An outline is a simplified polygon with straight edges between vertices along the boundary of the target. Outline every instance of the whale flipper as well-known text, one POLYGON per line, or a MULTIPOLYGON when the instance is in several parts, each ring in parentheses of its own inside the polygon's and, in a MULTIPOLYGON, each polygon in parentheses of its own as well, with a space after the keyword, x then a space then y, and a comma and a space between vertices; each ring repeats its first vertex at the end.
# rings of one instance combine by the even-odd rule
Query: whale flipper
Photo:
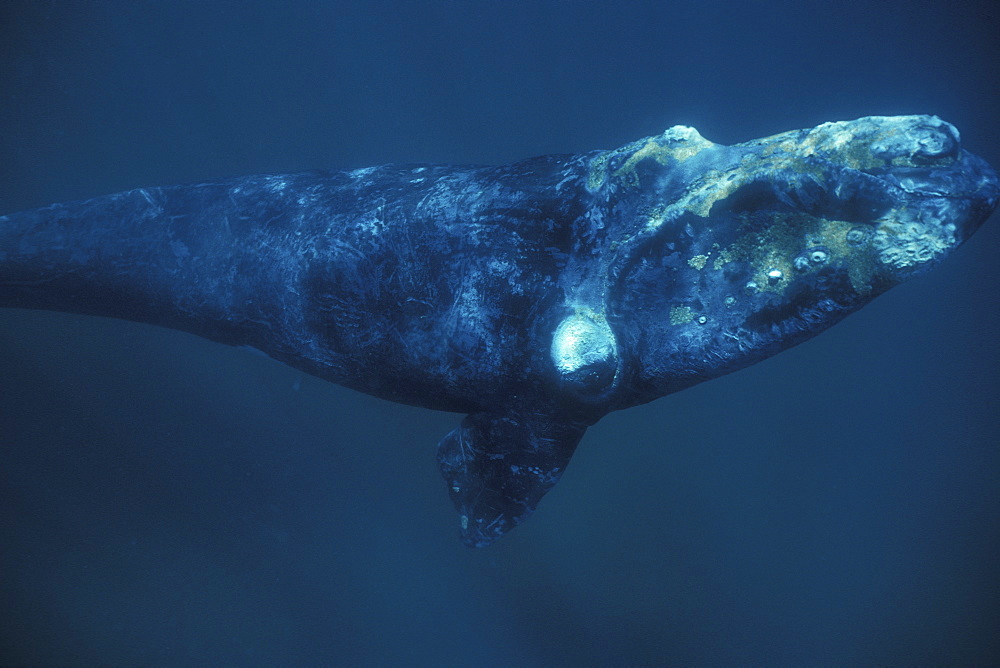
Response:
POLYGON ((438 447, 438 461, 452 500, 460 515, 461 537, 464 543, 474 548, 489 545, 532 514, 541 498, 558 482, 586 428, 560 423, 536 415, 524 418, 486 413, 475 413, 467 416, 460 425, 441 440, 438 447))

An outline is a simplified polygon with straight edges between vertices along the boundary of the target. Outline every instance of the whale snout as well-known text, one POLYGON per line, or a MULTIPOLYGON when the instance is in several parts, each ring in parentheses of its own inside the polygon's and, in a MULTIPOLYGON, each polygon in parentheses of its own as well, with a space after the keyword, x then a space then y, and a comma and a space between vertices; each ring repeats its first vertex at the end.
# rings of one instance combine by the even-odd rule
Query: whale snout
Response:
POLYGON ((954 218, 951 222, 956 225, 960 242, 969 238, 990 216, 1000 203, 1000 178, 995 170, 984 160, 963 150, 958 162, 965 177, 951 184, 949 198, 964 203, 963 207, 955 212, 954 218))
POLYGON ((929 163, 957 156, 960 149, 960 135, 956 127, 935 116, 904 116, 900 117, 870 117, 880 126, 875 139, 871 145, 871 154, 883 160, 913 164, 929 163))
POLYGON ((956 148, 952 155, 946 155, 944 147, 952 137, 939 131, 935 140, 926 138, 926 143, 941 152, 935 161, 920 167, 895 167, 880 177, 895 190, 894 205, 878 223, 875 238, 882 241, 880 259, 891 268, 902 269, 929 266, 969 238, 994 211, 1000 199, 1000 181, 995 171, 981 158, 956 148))
POLYGON ((883 183, 884 206, 882 215, 876 220, 872 239, 879 263, 892 282, 903 280, 934 265, 971 236, 993 212, 1000 200, 1000 181, 995 171, 982 159, 962 149, 958 129, 933 115, 861 119, 872 124, 873 129, 864 140, 874 161, 861 167, 861 171, 883 183))

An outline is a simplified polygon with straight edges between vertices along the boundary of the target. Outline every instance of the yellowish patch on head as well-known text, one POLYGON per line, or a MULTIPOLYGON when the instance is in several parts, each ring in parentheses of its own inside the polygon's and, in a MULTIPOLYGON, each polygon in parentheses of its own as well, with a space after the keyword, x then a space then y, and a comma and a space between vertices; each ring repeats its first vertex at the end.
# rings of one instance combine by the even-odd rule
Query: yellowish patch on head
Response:
POLYGON ((688 260, 688 265, 695 269, 700 270, 704 268, 709 258, 709 255, 695 255, 688 260))
POLYGON ((811 248, 823 248, 829 256, 828 262, 843 263, 847 265, 852 286, 860 295, 870 292, 875 263, 873 254, 867 246, 854 246, 848 243, 847 237, 854 224, 843 221, 818 218, 804 214, 771 213, 764 214, 747 214, 741 228, 741 232, 735 242, 721 252, 715 263, 717 270, 726 262, 743 261, 749 264, 753 272, 751 279, 760 291, 782 293, 796 274, 794 259, 811 248), (773 280, 771 273, 775 270, 780 271, 781 279, 773 280))
POLYGON ((744 170, 732 170, 725 172, 711 170, 692 187, 687 196, 677 203, 697 216, 707 218, 710 214, 711 208, 716 202, 726 199, 739 188, 746 183, 750 175, 744 170))
POLYGON ((607 164, 613 152, 611 151, 606 151, 594 158, 591 162, 590 169, 588 174, 587 187, 591 190, 597 190, 603 185, 607 177, 607 164))
POLYGON ((722 268, 726 264, 733 261, 732 253, 727 249, 723 249, 717 255, 713 264, 713 269, 718 270, 722 268))
POLYGON ((627 186, 639 186, 638 177, 635 171, 636 165, 645 159, 652 159, 662 165, 683 162, 693 157, 708 147, 714 146, 713 142, 706 140, 693 128, 685 126, 675 126, 665 131, 662 135, 648 138, 644 143, 632 152, 621 167, 615 171, 614 177, 620 180, 627 186))
POLYGON ((760 156, 765 160, 776 154, 784 157, 776 162, 793 169, 804 169, 801 159, 816 156, 853 169, 871 169, 884 166, 886 162, 872 153, 872 145, 880 139, 891 137, 899 131, 897 127, 883 127, 872 124, 860 124, 856 121, 825 123, 806 131, 791 131, 765 138, 748 141, 739 145, 750 147, 761 147, 760 156))
POLYGON ((686 306, 673 306, 670 310, 669 315, 670 325, 678 325, 690 323, 694 320, 695 315, 692 309, 686 306))

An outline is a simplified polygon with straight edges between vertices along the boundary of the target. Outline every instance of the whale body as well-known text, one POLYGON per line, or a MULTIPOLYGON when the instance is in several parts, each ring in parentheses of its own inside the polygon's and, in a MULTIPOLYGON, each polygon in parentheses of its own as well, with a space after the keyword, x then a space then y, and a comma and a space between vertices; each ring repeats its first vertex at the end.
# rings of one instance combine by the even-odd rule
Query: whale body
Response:
POLYGON ((310 374, 392 401, 468 414, 438 445, 438 462, 459 515, 463 542, 486 546, 528 517, 562 474, 586 428, 611 411, 635 406, 751 364, 812 337, 890 288, 936 264, 987 220, 1000 198, 997 175, 985 162, 961 148, 957 129, 934 116, 899 116, 835 122, 730 146, 711 143, 691 127, 679 126, 616 149, 539 157, 503 166, 390 165, 364 169, 246 177, 182 186, 147 188, 0 216, 0 306, 86 313, 162 325, 231 345, 250 346, 310 374))

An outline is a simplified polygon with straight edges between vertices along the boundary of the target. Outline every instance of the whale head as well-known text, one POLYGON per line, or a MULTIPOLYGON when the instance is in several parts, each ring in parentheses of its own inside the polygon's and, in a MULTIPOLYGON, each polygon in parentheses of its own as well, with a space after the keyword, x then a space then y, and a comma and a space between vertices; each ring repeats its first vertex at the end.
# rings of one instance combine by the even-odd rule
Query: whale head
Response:
POLYGON ((640 403, 752 364, 817 334, 892 287, 934 266, 973 234, 996 207, 1000 193, 997 175, 983 160, 962 149, 956 128, 934 116, 874 117, 831 123, 731 146, 713 145, 690 128, 674 128, 618 156, 618 212, 628 211, 636 221, 608 274, 609 317, 630 373, 620 399, 625 406, 640 403))

